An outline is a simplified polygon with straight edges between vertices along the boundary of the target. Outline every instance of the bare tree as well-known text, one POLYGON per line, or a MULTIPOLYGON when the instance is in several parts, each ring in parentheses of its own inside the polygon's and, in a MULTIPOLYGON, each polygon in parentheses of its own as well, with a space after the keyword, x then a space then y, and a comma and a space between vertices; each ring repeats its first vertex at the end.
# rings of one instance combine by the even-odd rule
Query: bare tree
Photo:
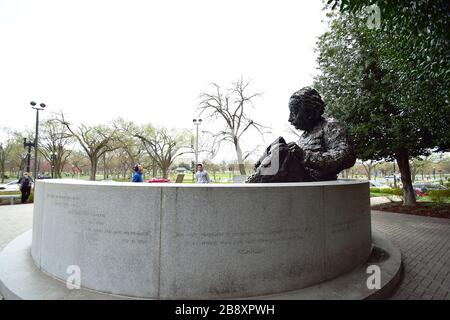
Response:
POLYGON ((370 180, 371 180, 371 174, 373 170, 377 163, 377 161, 372 160, 369 160, 365 161, 361 161, 361 163, 366 173, 367 179, 370 180))
POLYGON ((61 178, 61 172, 69 157, 72 151, 70 146, 73 142, 73 138, 66 126, 56 119, 48 119, 42 125, 42 134, 39 143, 39 150, 43 157, 51 164, 52 177, 54 172, 56 177, 61 178))
POLYGON ((90 180, 95 182, 98 162, 104 153, 115 150, 119 147, 116 141, 116 129, 103 125, 89 126, 82 124, 74 128, 70 123, 65 120, 63 112, 62 114, 61 112, 59 121, 66 126, 67 129, 70 133, 79 143, 83 150, 84 150, 90 161, 90 180))
POLYGON ((214 143, 219 146, 223 142, 232 143, 236 152, 237 159, 239 166, 239 170, 242 175, 246 175, 244 160, 252 153, 248 153, 243 152, 241 145, 242 136, 251 128, 255 129, 262 135, 264 135, 263 130, 268 128, 252 120, 247 113, 248 106, 253 107, 253 99, 261 95, 258 93, 251 93, 247 94, 247 90, 250 83, 249 81, 244 81, 242 78, 232 84, 232 87, 224 92, 218 84, 212 83, 212 93, 204 92, 200 94, 199 115, 205 114, 207 118, 221 121, 223 125, 222 129, 213 133, 214 143))
POLYGON ((430 163, 429 158, 428 156, 421 156, 423 157, 419 157, 411 159, 410 162, 411 174, 412 182, 414 183, 416 179, 417 174, 422 171, 422 180, 423 178, 423 174, 424 170, 428 167, 430 163))
POLYGON ((120 146, 125 152, 127 156, 126 162, 127 162, 130 168, 134 165, 140 163, 144 151, 142 144, 136 142, 135 133, 139 131, 139 129, 133 122, 124 120, 123 118, 119 118, 114 121, 114 125, 118 133, 117 137, 117 141, 120 146))
POLYGON ((175 132, 170 132, 164 128, 155 128, 149 125, 147 125, 142 127, 140 131, 133 135, 140 140, 147 153, 152 160, 161 170, 164 178, 168 177, 169 170, 175 159, 183 154, 192 153, 192 151, 186 140, 186 132, 177 133, 175 132))

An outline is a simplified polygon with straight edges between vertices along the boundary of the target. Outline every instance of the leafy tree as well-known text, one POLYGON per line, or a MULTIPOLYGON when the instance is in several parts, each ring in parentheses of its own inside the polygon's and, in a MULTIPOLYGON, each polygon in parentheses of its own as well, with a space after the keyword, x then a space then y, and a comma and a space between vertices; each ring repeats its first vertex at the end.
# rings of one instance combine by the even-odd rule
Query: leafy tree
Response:
MULTIPOLYGON (((445 129, 450 120, 449 99, 448 87, 449 81, 448 74, 442 78, 445 90, 437 83, 437 79, 443 75, 441 71, 437 74, 423 71, 422 67, 411 70, 402 61, 406 60, 408 65, 412 63, 408 58, 400 60, 401 55, 406 56, 410 53, 405 48, 401 51, 390 37, 395 38, 394 32, 390 26, 395 25, 396 18, 385 24, 381 30, 369 30, 366 25, 367 16, 359 12, 348 12, 344 10, 338 14, 330 14, 330 29, 319 38, 317 50, 319 54, 317 62, 321 73, 316 79, 316 85, 323 94, 327 105, 327 113, 345 122, 349 127, 349 131, 356 143, 357 156, 363 160, 396 159, 401 173, 404 195, 404 204, 410 205, 415 203, 415 195, 412 186, 409 159, 430 153, 430 149, 445 150, 450 146, 449 132, 445 129)), ((407 32, 407 28, 402 26, 394 30, 407 32)), ((441 58, 438 49, 432 60, 441 58)), ((445 59, 448 71, 448 55, 445 59)))
POLYGON ((16 171, 18 176, 19 171, 24 170, 26 163, 26 151, 24 148, 23 141, 25 135, 29 135, 29 132, 21 132, 15 131, 5 128, 4 130, 6 137, 4 141, 0 141, 0 179, 3 184, 6 172, 11 172, 16 171))
POLYGON ((6 160, 8 157, 12 149, 13 145, 12 141, 9 138, 4 144, 0 142, 0 179, 1 183, 4 183, 5 175, 5 168, 6 160))
POLYGON ((396 80, 392 90, 392 95, 396 97, 397 104, 404 106, 409 106, 410 110, 420 110, 415 115, 421 123, 423 128, 431 133, 434 137, 438 151, 450 151, 450 132, 447 128, 449 123, 450 87, 450 2, 445 0, 398 1, 380 0, 327 0, 328 4, 339 7, 341 12, 362 16, 366 23, 370 14, 369 10, 371 6, 377 5, 381 13, 381 22, 380 29, 367 33, 371 35, 371 40, 376 46, 379 56, 380 67, 395 76, 396 80), (445 117, 434 117, 430 119, 429 114, 435 114, 437 110, 445 117))

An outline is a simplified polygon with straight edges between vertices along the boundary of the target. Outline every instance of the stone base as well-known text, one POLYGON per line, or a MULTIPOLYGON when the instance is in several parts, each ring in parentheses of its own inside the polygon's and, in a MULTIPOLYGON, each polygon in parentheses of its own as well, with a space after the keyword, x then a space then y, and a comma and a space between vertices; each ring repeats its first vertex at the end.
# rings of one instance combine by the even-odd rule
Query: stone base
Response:
MULTIPOLYGON (((247 297, 253 299, 265 299, 276 300, 280 299, 307 300, 318 299, 322 300, 359 299, 383 299, 388 298, 400 281, 402 269, 402 260, 400 251, 379 232, 372 232, 373 250, 369 261, 350 272, 332 280, 299 290, 270 295, 251 297, 247 297), (369 265, 377 265, 381 271, 381 289, 368 289, 366 283, 370 275, 366 271, 369 265)), ((31 243, 31 230, 10 242, 0 254, 0 295, 6 299, 45 300, 78 300, 137 299, 133 297, 119 296, 86 289, 72 290, 67 289, 66 284, 48 275, 37 268, 30 255, 31 243)))

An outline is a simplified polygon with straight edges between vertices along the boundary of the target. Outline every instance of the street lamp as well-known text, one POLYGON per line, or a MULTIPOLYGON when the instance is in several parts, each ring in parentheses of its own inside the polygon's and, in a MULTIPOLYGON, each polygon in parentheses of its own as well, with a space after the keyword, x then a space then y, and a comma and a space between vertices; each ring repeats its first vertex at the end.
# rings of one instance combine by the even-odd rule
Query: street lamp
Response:
POLYGON ((27 152, 26 161, 27 166, 26 168, 26 172, 30 172, 30 166, 31 152, 31 148, 35 146, 35 142, 33 141, 27 142, 27 140, 28 139, 24 138, 24 144, 23 142, 24 148, 28 148, 27 152))
POLYGON ((194 126, 195 124, 196 126, 196 137, 195 154, 195 166, 197 166, 198 162, 198 150, 199 132, 199 125, 201 125, 202 121, 202 119, 193 119, 194 126))
POLYGON ((397 188, 397 183, 395 171, 396 171, 395 160, 394 158, 393 165, 393 172, 394 184, 394 188, 397 188))
POLYGON ((46 106, 43 102, 42 104, 41 102, 39 106, 37 106, 36 102, 32 101, 30 103, 32 107, 32 109, 35 109, 36 111, 36 122, 35 141, 35 146, 34 144, 35 150, 35 154, 34 161, 35 159, 34 168, 34 179, 37 179, 38 161, 38 135, 39 115, 39 111, 44 110, 44 109, 46 106))

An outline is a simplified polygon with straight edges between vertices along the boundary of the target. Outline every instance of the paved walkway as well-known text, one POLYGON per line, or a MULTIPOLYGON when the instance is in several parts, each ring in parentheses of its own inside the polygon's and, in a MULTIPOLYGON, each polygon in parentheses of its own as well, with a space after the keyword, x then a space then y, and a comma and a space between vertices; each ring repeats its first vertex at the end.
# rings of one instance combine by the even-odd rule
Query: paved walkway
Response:
MULTIPOLYGON (((372 211, 372 226, 387 235, 402 251, 404 266, 404 274, 401 285, 391 299, 443 299, 450 300, 450 219, 445 219, 416 216, 376 211, 372 211)), ((17 236, 31 228, 32 224, 32 205, 0 206, 0 250, 17 236)), ((384 200, 377 198, 376 203, 384 200)))
POLYGON ((16 237, 22 233, 32 228, 32 216, 33 204, 23 204, 19 205, 0 205, 0 251, 11 241, 16 237))
POLYGON ((404 267, 404 274, 401 284, 392 299, 428 299, 450 300, 450 219, 434 218, 376 211, 372 211, 372 226, 387 235, 402 252, 404 267))

